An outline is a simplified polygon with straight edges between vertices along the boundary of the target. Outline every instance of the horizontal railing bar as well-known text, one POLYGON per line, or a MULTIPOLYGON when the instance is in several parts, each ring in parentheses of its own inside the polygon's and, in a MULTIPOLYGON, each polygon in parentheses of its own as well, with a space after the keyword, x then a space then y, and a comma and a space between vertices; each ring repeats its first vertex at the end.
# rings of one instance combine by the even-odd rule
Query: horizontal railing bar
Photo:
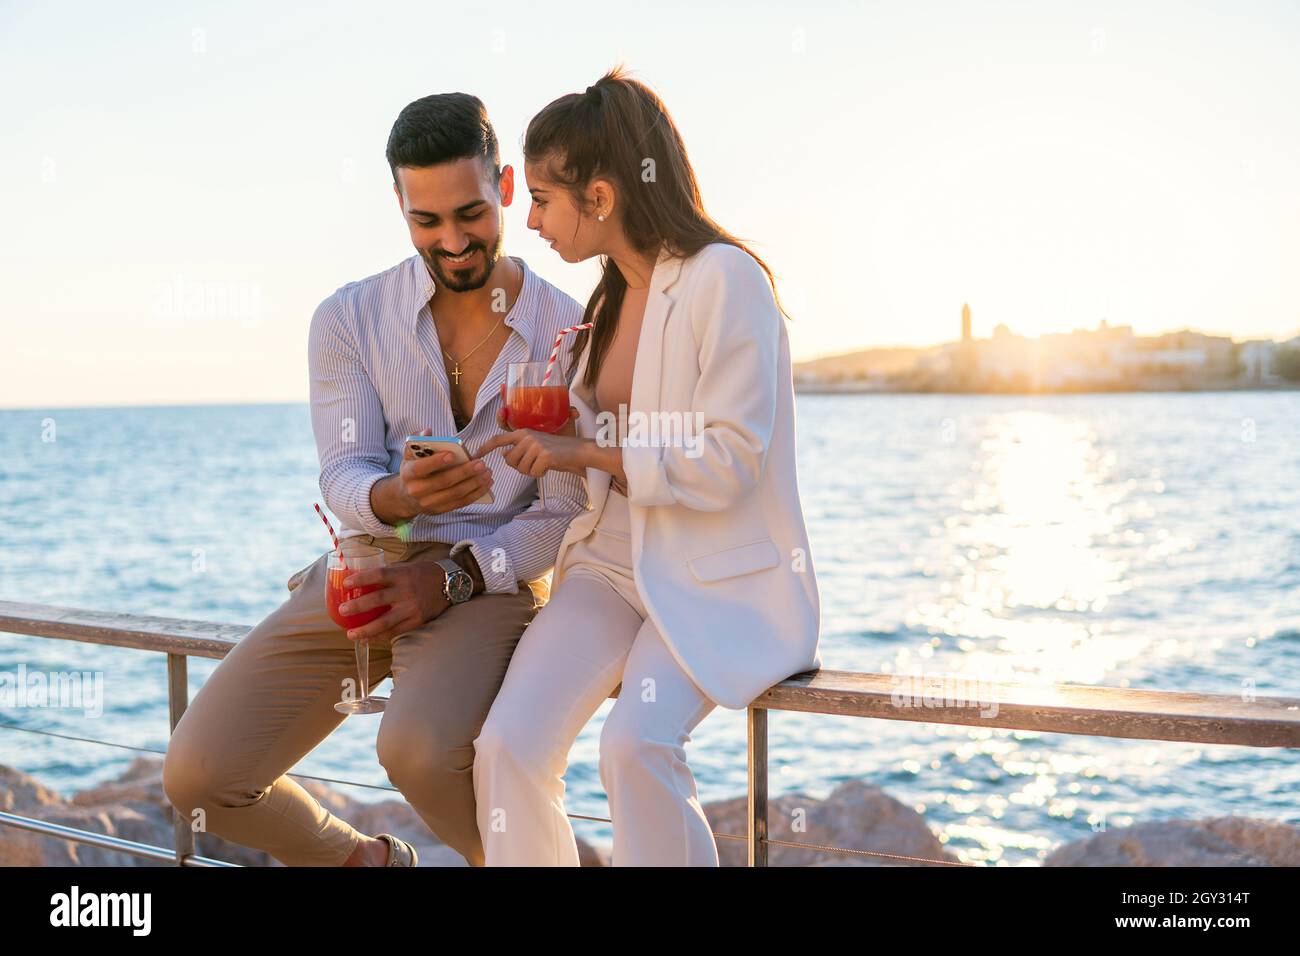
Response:
POLYGON ((0 729, 9 730, 50 737, 65 740, 102 746, 165 757, 165 751, 90 738, 82 737, 34 728, 24 727, 9 723, 0 723, 0 729))
POLYGON ((768 837, 763 842, 769 845, 777 845, 795 848, 854 855, 872 856, 918 863, 958 867, 976 867, 976 864, 969 863, 962 861, 942 860, 878 851, 873 851, 829 845, 822 845, 791 841, 768 837))
MULTIPOLYGON (((97 847, 163 863, 174 864, 176 859, 174 850, 168 849, 53 823, 29 818, 5 812, 0 812, 0 826, 6 826, 42 835, 97 847)), ((196 867, 235 867, 239 865, 190 854, 182 859, 182 865, 196 867)))
MULTIPOLYGON (((65 734, 33 728, 23 727, 9 723, 0 723, 0 729, 9 730, 102 746, 165 757, 166 751, 65 734)), ((326 783, 350 786, 400 794, 400 790, 391 786, 370 784, 336 778, 325 777, 297 772, 291 772, 287 776, 326 783)))
POLYGON ((749 705, 753 708, 1081 735, 1267 747, 1300 747, 1300 698, 1233 695, 1105 687, 1056 683, 1041 685, 964 679, 958 674, 934 679, 934 707, 922 698, 927 681, 922 677, 825 670, 797 674, 768 689, 749 705), (979 699, 941 704, 943 695, 965 687, 962 692, 979 699), (903 706, 896 700, 904 690, 916 695, 903 706))
POLYGON ((0 630, 44 637, 217 659, 222 659, 251 628, 243 625, 220 624, 190 620, 0 601, 0 630))
MULTIPOLYGON (((904 676, 825 670, 794 675, 764 692, 749 706, 762 709, 1095 736, 1268 747, 1300 747, 1300 699, 1172 692, 1065 684, 1037 685, 966 680, 982 701, 938 706, 899 706, 894 700, 904 676), (996 715, 983 715, 995 703, 996 715)), ((250 628, 246 626, 0 601, 0 631, 213 658, 222 658, 250 628)), ((962 675, 948 675, 949 682, 960 683, 962 675)))

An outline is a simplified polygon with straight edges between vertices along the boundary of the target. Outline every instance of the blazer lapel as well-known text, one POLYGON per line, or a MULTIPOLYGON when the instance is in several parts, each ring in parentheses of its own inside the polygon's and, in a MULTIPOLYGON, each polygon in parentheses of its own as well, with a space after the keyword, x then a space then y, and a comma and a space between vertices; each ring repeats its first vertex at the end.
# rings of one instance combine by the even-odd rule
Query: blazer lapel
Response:
MULTIPOLYGON (((643 427, 662 405, 662 387, 665 370, 663 366, 663 346, 666 324, 675 299, 667 292, 678 279, 682 266, 682 259, 661 250, 651 277, 634 366, 629 415, 641 416, 643 427)), ((638 562, 644 533, 646 513, 644 508, 631 506, 629 512, 633 565, 638 562)), ((627 426, 632 431, 632 419, 627 426)))

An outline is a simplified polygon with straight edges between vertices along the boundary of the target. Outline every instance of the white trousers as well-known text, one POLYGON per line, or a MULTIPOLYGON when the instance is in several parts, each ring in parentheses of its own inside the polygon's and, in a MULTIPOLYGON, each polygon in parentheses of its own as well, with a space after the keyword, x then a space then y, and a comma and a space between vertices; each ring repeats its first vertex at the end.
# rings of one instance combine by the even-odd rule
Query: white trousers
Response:
POLYGON ((569 750, 586 723, 621 680, 621 691, 602 728, 599 744, 599 774, 608 798, 613 829, 612 864, 618 866, 718 866, 717 848, 699 800, 684 748, 692 731, 716 705, 683 672, 640 601, 630 567, 630 529, 626 497, 611 490, 594 531, 566 552, 564 578, 522 634, 499 692, 476 739, 473 772, 477 818, 487 866, 579 866, 578 851, 563 799, 569 750))

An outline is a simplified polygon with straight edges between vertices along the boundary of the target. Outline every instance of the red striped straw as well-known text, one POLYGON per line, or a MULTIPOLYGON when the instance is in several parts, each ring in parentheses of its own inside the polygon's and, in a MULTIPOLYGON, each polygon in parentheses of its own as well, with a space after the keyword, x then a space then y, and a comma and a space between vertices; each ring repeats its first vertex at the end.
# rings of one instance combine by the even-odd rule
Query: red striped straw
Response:
POLYGON ((343 556, 338 538, 331 524, 318 503, 314 503, 314 507, 317 513, 326 527, 333 542, 335 550, 339 555, 344 570, 347 570, 346 562, 343 556))
POLYGON ((594 323, 588 322, 569 327, 561 330, 556 337, 554 346, 549 358, 543 380, 543 385, 547 384, 553 368, 556 362, 562 341, 564 335, 577 331, 591 328, 594 323))

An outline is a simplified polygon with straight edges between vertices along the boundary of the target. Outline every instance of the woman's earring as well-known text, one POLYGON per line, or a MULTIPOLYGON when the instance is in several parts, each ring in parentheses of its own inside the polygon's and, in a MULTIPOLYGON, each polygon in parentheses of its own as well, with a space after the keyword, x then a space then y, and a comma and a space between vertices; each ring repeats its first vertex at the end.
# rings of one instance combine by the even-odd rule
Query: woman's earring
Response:
POLYGON ((599 214, 597 218, 599 222, 604 222, 606 218, 604 214, 599 214))

